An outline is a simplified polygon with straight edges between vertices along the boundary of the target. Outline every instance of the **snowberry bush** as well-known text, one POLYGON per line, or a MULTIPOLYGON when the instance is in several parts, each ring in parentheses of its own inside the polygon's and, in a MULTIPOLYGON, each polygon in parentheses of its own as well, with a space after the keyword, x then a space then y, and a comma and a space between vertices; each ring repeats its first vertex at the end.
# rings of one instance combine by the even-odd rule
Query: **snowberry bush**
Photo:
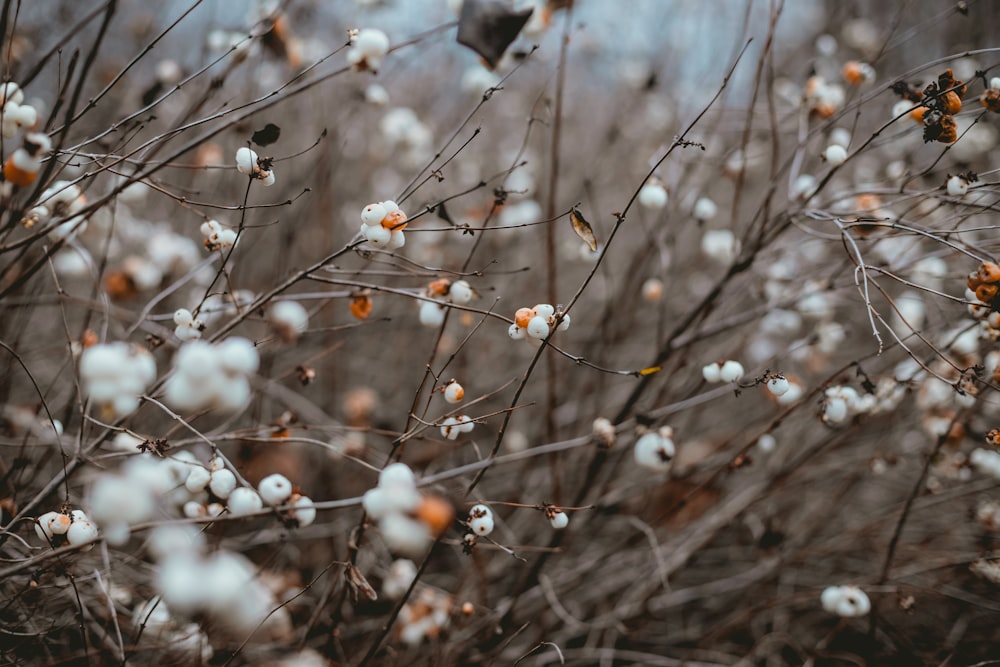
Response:
POLYGON ((0 60, 0 638, 4 664, 338 665, 635 664, 982 664, 996 658, 994 609, 1000 577, 1000 248, 997 238, 1000 51, 990 38, 1000 10, 993 2, 723 2, 558 0, 280 1, 160 3, 41 0, 3 5, 0 60))

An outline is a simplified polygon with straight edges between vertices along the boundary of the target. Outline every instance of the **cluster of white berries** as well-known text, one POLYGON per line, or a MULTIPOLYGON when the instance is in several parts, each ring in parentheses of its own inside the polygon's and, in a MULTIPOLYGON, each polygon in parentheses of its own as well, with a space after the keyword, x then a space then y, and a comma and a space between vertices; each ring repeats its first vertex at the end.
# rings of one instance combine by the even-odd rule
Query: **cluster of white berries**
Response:
POLYGON ((204 246, 211 251, 221 250, 223 251, 233 247, 237 240, 237 230, 224 226, 216 220, 212 219, 201 224, 200 231, 204 238, 204 246))
POLYGON ((743 366, 739 361, 731 360, 722 360, 707 365, 702 368, 702 375, 705 380, 710 383, 727 382, 735 382, 745 375, 745 370, 743 366))
POLYGON ((50 138, 46 134, 39 132, 26 134, 22 143, 6 160, 3 167, 4 182, 19 186, 27 186, 33 182, 41 168, 43 158, 50 152, 52 147, 50 138))
POLYGON ((839 425, 844 423, 852 416, 872 411, 876 406, 878 402, 877 396, 873 394, 859 394, 854 388, 843 385, 835 385, 826 389, 822 405, 821 418, 823 422, 829 425, 839 425))
POLYGON ((494 515, 490 507, 484 504, 476 504, 470 510, 466 523, 472 533, 478 536, 488 536, 493 532, 495 525, 494 515))
POLYGON ((441 423, 440 429, 441 435, 449 440, 456 440, 460 434, 470 432, 474 429, 475 423, 470 417, 463 415, 446 417, 441 423))
POLYGON ((645 468, 658 472, 664 472, 670 469, 676 450, 673 440, 673 429, 669 426, 664 426, 655 431, 648 431, 642 434, 636 441, 634 448, 634 457, 637 464, 645 468))
POLYGON ((359 30, 351 31, 351 46, 347 53, 348 62, 361 72, 367 70, 377 73, 381 66, 382 59, 389 51, 390 43, 386 34, 380 30, 371 28, 366 28, 359 30))
MULTIPOLYGON (((265 504, 272 507, 288 505, 292 508, 290 514, 300 527, 309 525, 315 520, 316 510, 311 499, 296 491, 290 481, 282 475, 277 473, 266 476, 258 484, 257 491, 248 486, 240 486, 234 473, 226 467, 221 457, 213 457, 207 468, 197 465, 192 466, 184 484, 186 489, 193 494, 200 494, 208 489, 215 498, 225 501, 229 513, 235 516, 251 515, 262 510, 265 504)), ((184 514, 190 518, 216 516, 222 512, 221 502, 215 507, 191 499, 184 506, 184 514)))
POLYGON ((286 299, 273 301, 267 311, 267 318, 272 327, 283 341, 290 342, 297 340, 300 335, 305 332, 308 326, 309 316, 308 311, 297 301, 286 299))
POLYGON ((79 370, 83 391, 102 411, 106 417, 121 417, 133 413, 138 407, 140 397, 148 386, 156 379, 156 364, 152 354, 143 348, 123 342, 96 344, 84 349, 81 356, 79 370))
POLYGON ((657 179, 652 179, 642 186, 638 195, 638 203, 645 208, 652 210, 659 210, 664 208, 667 204, 669 200, 669 195, 665 186, 657 179))
POLYGON ((253 180, 259 180, 266 187, 275 184, 275 175, 269 158, 261 159, 256 152, 248 147, 242 147, 237 150, 235 159, 239 173, 250 176, 253 180))
POLYGON ((12 139, 20 129, 32 129, 38 124, 38 112, 32 105, 24 104, 24 93, 16 82, 8 81, 0 85, 0 113, 2 117, 0 121, 0 134, 6 139, 12 139))
POLYGON ((259 355, 253 343, 246 338, 232 337, 214 345, 200 340, 193 340, 183 345, 175 355, 172 373, 165 383, 165 396, 167 403, 180 410, 196 410, 211 407, 234 411, 243 407, 249 402, 251 394, 248 376, 256 372, 259 366, 259 355))
POLYGON ((406 464, 396 462, 386 466, 380 473, 377 487, 369 490, 363 495, 363 506, 369 517, 377 522, 386 544, 392 552, 413 556, 420 555, 430 543, 432 536, 431 526, 413 516, 417 513, 424 499, 417 488, 414 474, 406 464))
POLYGON ((162 599, 156 598, 139 602, 134 608, 132 618, 133 627, 145 627, 143 637, 164 647, 172 656, 177 655, 187 658, 186 662, 195 664, 209 662, 215 654, 207 636, 196 622, 184 622, 174 616, 166 603, 162 599))
POLYGON ((369 244, 379 249, 395 250, 405 246, 405 236, 403 232, 406 226, 407 216, 393 200, 388 200, 369 204, 361 211, 361 218, 362 222, 360 232, 369 244))
POLYGON ((273 593, 256 575, 254 564, 242 555, 222 549, 207 555, 203 554, 204 538, 195 526, 166 525, 155 528, 150 532, 148 543, 149 552, 159 561, 154 581, 161 598, 172 611, 187 616, 202 614, 208 615, 214 623, 228 631, 247 636, 258 631, 263 639, 286 636, 290 629, 290 618, 286 609, 275 601, 273 593))
POLYGON ((413 561, 406 559, 396 559, 391 564, 387 574, 383 580, 382 585, 382 593, 385 598, 392 600, 398 600, 407 592, 415 579, 417 574, 417 568, 413 561))
POLYGON ((401 641, 410 646, 416 646, 428 639, 436 638, 450 625, 454 604, 453 598, 450 594, 428 587, 421 589, 414 599, 409 601, 401 608, 398 620, 398 636, 401 641))
MULTIPOLYGON (((471 418, 464 415, 446 417, 441 423, 440 429, 442 436, 450 440, 456 440, 461 433, 466 433, 471 432, 474 428, 474 422, 471 418)), ((464 397, 465 391, 461 384, 452 379, 442 390, 443 396, 448 403, 455 404, 459 403, 464 397)))
POLYGON ((43 224, 53 218, 58 219, 66 217, 65 221, 53 228, 49 233, 53 238, 62 239, 69 239, 83 233, 87 227, 87 220, 77 214, 86 206, 87 201, 79 185, 63 180, 58 180, 51 184, 42 194, 37 205, 30 210, 29 214, 34 221, 43 224))
POLYGON ((842 107, 846 99, 844 89, 840 84, 827 82, 822 76, 814 75, 806 83, 803 100, 806 107, 813 113, 821 118, 829 118, 842 107))
POLYGON ((570 325, 570 318, 568 314, 562 313, 550 304, 538 304, 531 308, 523 307, 516 311, 513 324, 509 326, 508 333, 509 337, 514 340, 527 340, 537 345, 555 331, 566 331, 570 325))
POLYGON ((846 618, 855 618, 867 615, 871 608, 870 600, 863 590, 854 585, 829 586, 821 593, 821 605, 825 611, 846 618))
POLYGON ((173 319, 175 326, 174 334, 182 341, 188 341, 201 338, 202 332, 205 328, 205 321, 195 318, 191 311, 185 308, 181 308, 174 312, 173 319))
MULTIPOLYGON (((97 527, 82 510, 76 509, 67 514, 60 512, 50 511, 38 517, 35 526, 35 530, 39 539, 57 546, 66 543, 74 546, 85 545, 97 539, 99 533, 97 527)), ((88 545, 83 550, 89 550, 94 545, 88 545)))
POLYGON ((430 283, 421 295, 434 300, 420 300, 419 321, 425 326, 436 328, 443 324, 446 312, 446 303, 448 302, 460 305, 468 304, 474 296, 474 292, 468 282, 464 280, 453 281, 446 279, 438 279, 430 283))

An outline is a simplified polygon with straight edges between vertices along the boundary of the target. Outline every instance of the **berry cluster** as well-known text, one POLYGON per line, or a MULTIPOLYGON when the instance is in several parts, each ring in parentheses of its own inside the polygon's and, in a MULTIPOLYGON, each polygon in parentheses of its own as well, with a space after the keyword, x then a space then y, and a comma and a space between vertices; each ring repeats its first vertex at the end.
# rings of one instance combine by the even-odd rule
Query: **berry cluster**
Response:
POLYGON ((237 150, 235 158, 238 172, 242 174, 247 175, 254 180, 259 180, 263 186, 268 187, 274 185, 275 181, 275 177, 271 158, 260 158, 256 152, 247 147, 242 147, 237 150))
POLYGON ((196 340, 188 342, 180 348, 174 358, 173 371, 165 383, 165 398, 167 403, 180 410, 197 410, 212 407, 232 411, 243 408, 250 401, 251 391, 248 376, 256 372, 260 362, 257 350, 250 340, 239 337, 231 337, 217 344, 196 340))
POLYGON ((392 552, 415 557, 423 553, 433 538, 448 528, 454 516, 454 511, 449 503, 439 497, 421 494, 416 485, 416 479, 411 469, 403 463, 392 463, 380 472, 377 488, 370 489, 363 495, 363 506, 370 518, 377 521, 384 540, 392 552))
POLYGON ((549 304, 538 304, 531 308, 523 307, 516 311, 513 324, 509 326, 508 333, 509 337, 514 340, 527 340, 533 344, 538 345, 556 331, 566 331, 570 325, 570 316, 559 309, 549 304))
POLYGON ((77 509, 69 512, 48 512, 36 518, 35 529, 38 538, 56 547, 66 544, 75 546, 88 545, 82 548, 86 550, 93 548, 91 542, 95 541, 99 535, 97 527, 82 510, 77 509))
POLYGON ((138 408, 140 398, 146 389, 156 378, 156 361, 146 349, 123 342, 96 344, 84 349, 81 355, 79 370, 83 391, 93 403, 100 407, 102 415, 107 418, 121 417, 132 413, 138 408))
POLYGON ((388 200, 369 204, 362 210, 361 217, 362 222, 360 232, 369 244, 379 249, 395 250, 401 248, 405 243, 405 237, 403 231, 407 225, 407 216, 393 200, 388 200))

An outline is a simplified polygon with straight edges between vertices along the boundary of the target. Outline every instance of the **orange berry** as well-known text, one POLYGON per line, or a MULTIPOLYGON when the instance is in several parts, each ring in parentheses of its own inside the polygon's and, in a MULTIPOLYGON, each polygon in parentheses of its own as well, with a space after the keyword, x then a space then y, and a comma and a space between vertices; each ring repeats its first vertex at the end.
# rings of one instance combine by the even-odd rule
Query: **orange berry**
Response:
POLYGON ((124 271, 116 270, 106 274, 103 282, 105 290, 110 298, 114 300, 120 300, 132 298, 138 293, 138 291, 132 279, 124 271))
POLYGON ((983 303, 990 303, 996 296, 1000 288, 997 284, 991 283, 982 284, 975 289, 976 298, 983 303))
POLYGON ((14 164, 13 155, 5 161, 3 168, 3 174, 6 181, 18 186, 25 186, 29 185, 35 180, 37 173, 24 170, 14 164))
POLYGON ((358 319, 361 320, 367 319, 372 312, 373 304, 371 297, 367 294, 361 294, 354 296, 350 305, 350 310, 353 316, 358 319))
POLYGON ((939 132, 935 138, 935 140, 941 143, 954 143, 957 139, 957 125, 953 117, 949 115, 944 115, 941 120, 939 132))
POLYGON ((881 201, 879 195, 868 193, 857 195, 855 206, 857 211, 866 211, 870 212, 879 209, 881 205, 881 201))
POLYGON ((430 528, 433 535, 437 536, 442 534, 451 524, 454 518, 454 509, 449 502, 440 497, 428 495, 423 497, 421 504, 417 507, 416 517, 430 528))
POLYGON ((813 114, 822 119, 826 119, 831 117, 837 112, 837 108, 834 104, 827 102, 818 102, 811 110, 813 114))
POLYGON ((982 281, 990 283, 1000 282, 1000 266, 993 262, 983 262, 979 268, 979 275, 982 281))
POLYGON ((921 106, 914 109, 910 112, 910 117, 916 122, 920 124, 924 124, 923 123, 924 116, 929 109, 923 106, 921 106))
POLYGON ((942 105, 947 114, 957 114, 962 108, 962 101, 958 94, 954 91, 949 91, 942 96, 942 105))
POLYGON ((429 283, 427 288, 428 292, 431 296, 445 296, 449 291, 451 283, 449 279, 442 278, 429 283))
POLYGON ((996 113, 1000 113, 1000 90, 990 88, 983 92, 980 98, 981 104, 988 110, 996 113))
POLYGON ((531 319, 536 316, 536 311, 532 308, 528 308, 524 307, 517 310, 515 314, 515 323, 519 328, 526 329, 531 319))
POLYGON ((842 69, 842 76, 850 85, 858 86, 865 82, 867 76, 861 62, 852 60, 845 63, 842 69))
POLYGON ((405 230, 407 217, 405 213, 400 210, 390 212, 382 219, 381 224, 383 227, 391 230, 405 230))

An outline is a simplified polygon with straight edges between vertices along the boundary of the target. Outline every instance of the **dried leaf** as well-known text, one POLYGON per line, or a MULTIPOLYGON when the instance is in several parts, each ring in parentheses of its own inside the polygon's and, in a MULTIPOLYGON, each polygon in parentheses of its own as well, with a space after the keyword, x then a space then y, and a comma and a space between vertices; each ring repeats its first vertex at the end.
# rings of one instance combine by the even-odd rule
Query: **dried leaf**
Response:
POLYGON ((509 3, 502 0, 465 0, 462 5, 457 35, 457 42, 470 48, 480 55, 491 68, 495 67, 508 47, 516 38, 533 13, 533 8, 514 10, 509 3))
POLYGON ((345 579, 350 587, 353 601, 357 604, 362 595, 368 601, 377 601, 377 593, 357 567, 350 563, 345 571, 345 579))
POLYGON ((255 132, 252 136, 252 141, 259 146, 263 147, 271 144, 277 141, 280 135, 281 129, 276 125, 272 123, 268 123, 265 127, 255 132))
POLYGON ((576 234, 585 242, 592 252, 596 252, 598 248, 598 244, 597 239, 590 224, 586 220, 578 209, 574 207, 570 213, 570 220, 576 234))

